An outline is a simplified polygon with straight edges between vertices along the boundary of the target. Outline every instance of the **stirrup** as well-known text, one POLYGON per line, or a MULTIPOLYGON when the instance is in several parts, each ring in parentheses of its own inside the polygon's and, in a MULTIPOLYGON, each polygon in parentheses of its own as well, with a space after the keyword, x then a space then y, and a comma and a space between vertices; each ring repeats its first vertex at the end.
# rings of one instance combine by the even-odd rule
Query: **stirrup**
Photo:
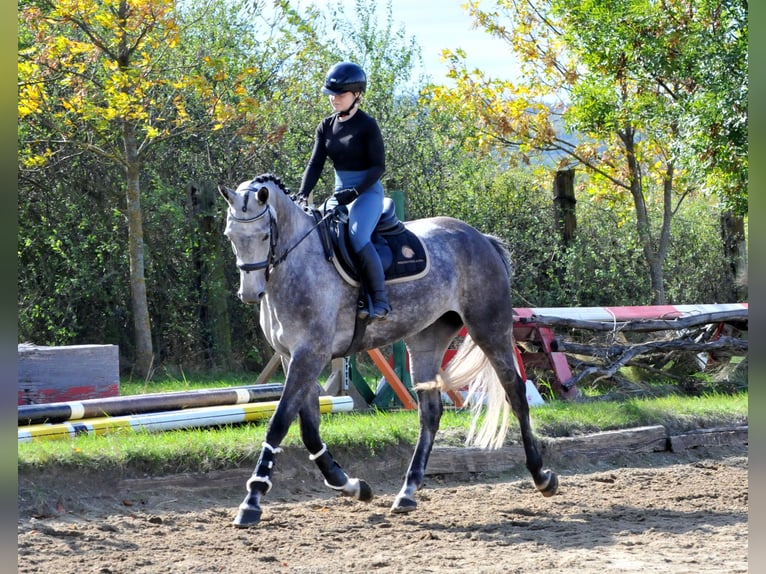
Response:
POLYGON ((388 319, 388 316, 391 311, 390 305, 383 303, 374 303, 373 306, 372 320, 377 321, 384 321, 388 319))
POLYGON ((370 316, 370 311, 371 303, 366 304, 361 304, 361 300, 358 307, 357 316, 359 319, 364 320, 368 319, 370 316))

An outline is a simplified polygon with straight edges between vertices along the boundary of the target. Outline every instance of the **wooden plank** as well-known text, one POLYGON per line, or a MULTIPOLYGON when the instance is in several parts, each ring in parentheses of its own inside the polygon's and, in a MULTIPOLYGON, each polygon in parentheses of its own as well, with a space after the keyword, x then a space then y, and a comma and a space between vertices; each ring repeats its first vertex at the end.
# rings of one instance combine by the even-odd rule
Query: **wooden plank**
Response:
MULTIPOLYGON (((667 431, 662 425, 603 432, 577 437, 565 437, 541 441, 541 453, 544 459, 564 459, 580 456, 592 458, 620 453, 646 453, 667 451, 667 431)), ((511 445, 494 450, 471 448, 448 447, 434 448, 430 456, 426 472, 427 475, 474 472, 504 472, 525 467, 525 455, 522 445, 511 445)))
POLYGON ((674 452, 701 447, 720 446, 727 446, 737 444, 748 444, 748 427, 745 425, 737 427, 727 428, 701 429, 671 436, 669 440, 670 442, 670 449, 674 452))
POLYGON ((433 475, 472 472, 505 472, 519 466, 524 467, 525 459, 524 451, 522 446, 513 445, 493 450, 474 448, 446 447, 438 447, 433 449, 429 459, 425 475, 433 475))
POLYGON ((267 383, 276 372, 280 368, 282 364, 281 359, 281 355, 278 353, 274 353, 266 365, 257 378, 255 384, 263 384, 267 383))
POLYGON ((659 452, 668 450, 668 438, 666 428, 660 425, 601 432, 589 435, 574 437, 563 437, 549 441, 545 441, 542 445, 542 457, 553 457, 586 455, 596 457, 602 455, 613 454, 621 451, 628 454, 659 452))
POLYGON ((18 405, 25 405, 119 396, 119 370, 118 345, 39 346, 21 343, 18 347, 18 405))

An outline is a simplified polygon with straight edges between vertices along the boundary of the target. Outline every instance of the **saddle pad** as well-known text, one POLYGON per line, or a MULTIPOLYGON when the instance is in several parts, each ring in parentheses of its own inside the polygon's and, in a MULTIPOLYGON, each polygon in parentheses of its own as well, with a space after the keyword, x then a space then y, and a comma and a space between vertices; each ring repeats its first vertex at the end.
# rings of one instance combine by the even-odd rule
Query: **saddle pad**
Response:
MULTIPOLYGON (((373 233, 372 240, 383 262, 386 283, 395 283, 409 281, 421 278, 429 272, 430 262, 427 250, 422 241, 414 233, 401 226, 393 233, 373 233)), ((335 257, 331 258, 336 269, 345 281, 355 286, 360 284, 358 273, 352 263, 348 251, 338 244, 333 243, 335 257)))

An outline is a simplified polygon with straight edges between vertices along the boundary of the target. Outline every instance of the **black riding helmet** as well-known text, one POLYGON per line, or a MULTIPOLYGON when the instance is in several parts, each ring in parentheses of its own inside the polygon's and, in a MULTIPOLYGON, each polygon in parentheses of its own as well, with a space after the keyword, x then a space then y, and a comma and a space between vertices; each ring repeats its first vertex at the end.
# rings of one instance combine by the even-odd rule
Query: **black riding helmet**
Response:
POLYGON ((359 65, 349 62, 341 62, 336 64, 328 71, 322 91, 325 95, 338 95, 347 92, 363 92, 366 90, 367 80, 365 72, 359 65))

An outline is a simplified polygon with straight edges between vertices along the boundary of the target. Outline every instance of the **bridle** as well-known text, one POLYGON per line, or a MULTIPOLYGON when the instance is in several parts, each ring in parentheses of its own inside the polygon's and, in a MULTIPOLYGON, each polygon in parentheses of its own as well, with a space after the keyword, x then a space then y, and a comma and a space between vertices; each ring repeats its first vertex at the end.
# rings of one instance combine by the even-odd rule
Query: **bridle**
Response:
MULTIPOLYGON (((272 270, 285 261, 290 252, 297 248, 300 243, 325 220, 334 215, 334 210, 330 210, 309 229, 290 247, 285 250, 280 256, 276 256, 278 237, 278 228, 270 207, 267 203, 263 210, 255 216, 247 218, 241 218, 236 216, 230 207, 228 211, 228 217, 237 222, 242 223, 251 223, 260 219, 265 216, 268 216, 269 230, 269 249, 266 260, 252 263, 244 263, 236 265, 240 270, 246 273, 265 269, 265 280, 268 281, 272 270)), ((243 211, 248 210, 244 206, 243 211)))
MULTIPOLYGON (((268 215, 269 219, 269 250, 266 259, 262 261, 253 263, 243 263, 236 265, 240 270, 246 273, 266 269, 266 280, 268 280, 271 267, 273 267, 274 257, 274 253, 278 236, 278 231, 271 213, 270 206, 267 204, 262 211, 253 217, 242 218, 235 216, 230 207, 228 213, 228 217, 237 222, 242 223, 253 223, 268 215)), ((243 211, 248 210, 244 206, 243 211)))

